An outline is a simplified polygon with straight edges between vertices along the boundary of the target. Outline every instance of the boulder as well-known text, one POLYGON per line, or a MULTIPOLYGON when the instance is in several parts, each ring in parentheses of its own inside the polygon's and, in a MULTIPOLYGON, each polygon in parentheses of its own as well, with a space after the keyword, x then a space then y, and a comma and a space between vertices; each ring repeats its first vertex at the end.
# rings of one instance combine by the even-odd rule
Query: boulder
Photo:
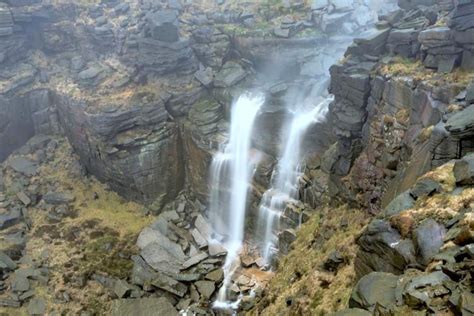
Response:
POLYGON ((211 243, 208 245, 208 249, 210 256, 224 256, 227 254, 227 250, 221 245, 217 243, 211 243))
POLYGON ((450 117, 446 123, 446 129, 450 132, 455 136, 460 138, 474 135, 474 104, 461 111, 456 113, 450 117))
POLYGON ((452 14, 451 18, 449 21, 448 26, 453 29, 459 31, 465 31, 471 28, 474 28, 474 3, 467 1, 460 2, 456 7, 452 14))
POLYGON ((429 178, 425 178, 417 182, 414 186, 410 191, 410 195, 415 199, 432 195, 432 194, 437 193, 441 191, 441 186, 438 182, 434 180, 429 178))
POLYGON ((174 10, 160 10, 162 11, 151 12, 147 14, 146 18, 151 34, 154 39, 166 42, 175 42, 179 40, 178 19, 178 12, 174 10))
POLYGON ((399 277, 390 273, 380 272, 373 272, 361 278, 353 290, 349 302, 349 307, 354 308, 360 308, 368 310, 373 310, 377 304, 387 308, 394 307, 396 304, 396 290, 399 277))
POLYGON ((296 233, 294 229, 286 229, 279 233, 278 236, 278 241, 279 253, 283 255, 285 255, 289 253, 291 248, 290 248, 292 243, 296 240, 296 233))
POLYGON ((200 253, 199 253, 193 256, 183 263, 181 269, 185 270, 195 265, 204 260, 208 257, 208 254, 204 252, 200 253))
POLYGON ((202 68, 195 72, 194 76, 200 83, 206 87, 210 86, 213 81, 213 77, 214 75, 212 70, 213 69, 209 67, 207 68, 202 68))
POLYGON ((438 253, 441 247, 444 243, 444 239, 446 235, 446 228, 442 225, 438 224, 435 220, 431 219, 427 219, 422 222, 419 225, 415 230, 414 235, 416 242, 417 248, 422 257, 422 262, 427 265, 433 257, 438 253))
POLYGON ((324 260, 323 264, 323 268, 329 271, 336 271, 345 263, 345 259, 343 255, 338 251, 337 250, 332 252, 331 252, 328 257, 324 260))
POLYGON ((437 1, 435 0, 398 0, 398 4, 400 8, 408 10, 414 9, 418 7, 419 6, 430 6, 435 5, 437 1))
POLYGON ((53 205, 60 205, 67 204, 71 203, 75 201, 75 198, 73 194, 66 192, 49 192, 43 196, 43 200, 47 203, 53 205))
POLYGON ((384 211, 384 215, 386 216, 390 216, 395 215, 405 210, 412 208, 414 205, 415 201, 411 194, 410 195, 410 191, 405 191, 394 199, 385 207, 384 211))
POLYGON ((474 154, 470 154, 455 162, 453 171, 457 183, 463 185, 470 185, 474 184, 474 154))
POLYGON ((31 199, 22 191, 20 192, 18 192, 17 195, 18 199, 26 206, 30 205, 31 203, 31 199))
POLYGON ((441 26, 439 27, 430 28, 420 32, 419 37, 419 41, 422 43, 426 43, 427 45, 434 44, 438 44, 433 46, 442 46, 441 43, 448 42, 449 44, 453 38, 453 34, 450 28, 445 26, 441 26))
POLYGON ((154 286, 161 289, 171 293, 180 297, 184 297, 187 291, 187 286, 171 277, 165 275, 160 273, 155 277, 151 283, 154 286))
POLYGON ((15 207, 8 210, 7 212, 0 214, 0 230, 2 230, 12 226, 20 222, 22 218, 22 214, 20 209, 15 207))
POLYGON ((209 300, 214 292, 215 292, 215 283, 211 281, 198 281, 194 283, 198 291, 204 299, 209 300))
POLYGON ((20 293, 28 291, 30 288, 30 283, 27 277, 21 273, 15 272, 13 278, 12 285, 11 285, 14 292, 20 293))
POLYGON ((224 273, 222 269, 219 268, 208 273, 205 277, 205 279, 218 283, 222 282, 224 277, 224 273))
POLYGON ((398 231, 393 228, 389 223, 378 219, 372 221, 367 227, 365 231, 357 238, 356 242, 359 247, 354 264, 357 276, 359 278, 373 271, 389 272, 394 274, 398 274, 402 273, 408 264, 416 263, 415 250, 414 246, 411 240, 407 239, 402 239, 398 231))
MULTIPOLYGON (((180 268, 185 261, 186 257, 183 252, 180 246, 170 241, 167 241, 162 243, 153 242, 149 244, 142 249, 140 253, 145 262, 157 271, 162 272, 168 274, 176 274, 179 272, 180 268)), ((165 241, 165 238, 160 240, 165 241)))
POLYGON ((9 162, 9 166, 14 170, 19 173, 23 174, 27 176, 32 176, 36 174, 37 173, 38 165, 33 161, 29 159, 22 157, 17 157, 19 156, 12 158, 9 162))
POLYGON ((150 284, 151 281, 156 277, 157 273, 149 266, 147 264, 143 259, 142 257, 138 256, 132 256, 133 263, 134 263, 131 276, 131 280, 132 284, 143 286, 146 284, 150 284))
POLYGON ((125 280, 119 279, 114 282, 113 290, 115 294, 116 294, 118 298, 124 298, 130 295, 130 294, 133 289, 125 280))
POLYGON ((242 80, 248 75, 241 65, 235 62, 230 61, 225 64, 222 68, 216 75, 214 81, 214 86, 219 87, 228 88, 236 84, 242 80))
POLYGON ((321 22, 321 27, 324 32, 331 33, 335 33, 339 31, 340 31, 340 27, 342 23, 343 23, 349 19, 351 15, 351 12, 334 12, 336 13, 327 14, 323 15, 321 22))
MULTIPOLYGON (((466 93, 465 100, 470 104, 474 103, 474 81, 468 85, 466 89, 466 93)), ((474 34, 473 35, 474 37, 474 34)))
POLYGON ((42 298, 34 298, 28 303, 27 310, 29 315, 44 315, 46 310, 46 301, 42 298))
POLYGON ((17 267, 16 263, 6 254, 2 251, 0 251, 0 269, 3 270, 8 270, 12 271, 16 269, 17 267))
POLYGON ((439 296, 442 292, 449 293, 448 289, 444 288, 443 283, 452 281, 447 275, 440 271, 437 271, 432 273, 415 277, 406 281, 403 289, 402 294, 405 304, 413 308, 417 308, 425 306, 430 306, 430 302, 434 296, 439 296))
POLYGON ((126 316, 130 315, 143 316, 152 316, 157 315, 158 312, 160 316, 178 316, 179 314, 171 303, 164 297, 157 298, 155 297, 149 297, 151 298, 129 299, 124 299, 116 300, 112 301, 111 307, 110 314, 114 316, 126 316))
POLYGON ((195 218, 194 225, 196 228, 205 239, 208 240, 211 238, 212 230, 212 229, 208 221, 200 214, 195 218))

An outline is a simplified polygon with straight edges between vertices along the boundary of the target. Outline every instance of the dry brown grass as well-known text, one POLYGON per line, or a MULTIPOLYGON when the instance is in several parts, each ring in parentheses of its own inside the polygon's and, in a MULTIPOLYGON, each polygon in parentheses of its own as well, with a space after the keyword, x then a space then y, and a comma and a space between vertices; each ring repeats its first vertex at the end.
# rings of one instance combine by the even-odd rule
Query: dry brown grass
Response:
POLYGON ((425 68, 420 60, 414 60, 397 56, 391 62, 380 67, 379 71, 382 75, 393 76, 407 76, 411 77, 416 81, 425 81, 435 86, 442 86, 446 84, 452 84, 454 83, 460 86, 467 86, 474 78, 474 72, 471 72, 457 68, 453 72, 448 74, 438 73, 436 71, 425 68))
MULTIPOLYGON (((115 277, 127 277, 131 270, 132 261, 126 257, 122 259, 117 252, 133 254, 136 237, 141 229, 153 222, 153 217, 146 217, 140 212, 143 206, 125 200, 93 178, 80 178, 70 172, 72 160, 71 148, 65 140, 59 140, 60 145, 56 150, 55 159, 41 167, 38 176, 33 180, 44 184, 53 182, 61 190, 70 190, 76 199, 71 207, 75 211, 73 216, 63 218, 59 224, 52 223, 48 220, 46 211, 36 208, 30 208, 29 212, 33 225, 25 252, 36 261, 45 261, 50 269, 50 280, 48 286, 38 284, 33 287, 37 295, 46 299, 49 310, 61 311, 69 315, 77 315, 84 309, 100 314, 105 312, 112 296, 97 282, 89 281, 82 287, 75 286, 75 278, 82 275, 86 276, 92 273, 100 273, 115 277), (57 297, 62 297, 62 292, 67 292, 73 300, 67 303, 58 303, 57 297), (104 251, 105 244, 112 244, 112 249, 104 251), (43 257, 48 252, 47 258, 43 257), (93 197, 97 192, 97 198, 93 197)), ((26 315, 26 308, 20 309, 0 309, 0 314, 5 313, 9 315, 26 315)))
POLYGON ((368 222, 368 214, 362 210, 350 209, 344 206, 336 209, 326 208, 313 215, 309 222, 303 225, 299 231, 297 239, 290 254, 282 259, 278 269, 267 290, 268 294, 267 302, 261 302, 257 310, 252 311, 250 315, 324 315, 331 312, 346 308, 355 280, 353 261, 357 249, 354 238, 368 222), (325 258, 334 250, 338 250, 347 257, 348 263, 335 273, 324 271, 321 265, 325 258), (294 300, 292 306, 288 307, 286 301, 289 297, 294 300), (347 221, 348 225, 341 225, 342 220, 347 221))

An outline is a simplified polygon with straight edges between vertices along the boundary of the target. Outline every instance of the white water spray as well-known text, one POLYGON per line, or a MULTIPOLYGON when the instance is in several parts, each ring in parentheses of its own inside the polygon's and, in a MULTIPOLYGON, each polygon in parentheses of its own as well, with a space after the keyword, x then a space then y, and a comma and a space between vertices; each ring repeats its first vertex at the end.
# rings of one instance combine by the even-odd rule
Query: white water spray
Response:
POLYGON ((328 106, 332 99, 331 97, 326 97, 310 110, 301 110, 293 112, 293 118, 289 126, 289 134, 286 140, 282 156, 279 162, 272 179, 273 186, 264 193, 259 209, 258 236, 261 240, 262 252, 265 262, 269 264, 276 244, 277 238, 274 233, 278 228, 279 220, 281 215, 285 208, 287 203, 297 198, 297 193, 298 189, 297 184, 301 172, 299 165, 301 159, 300 154, 302 140, 308 127, 324 119, 328 110, 328 106))
POLYGON ((237 306, 238 302, 228 303, 227 291, 230 285, 232 276, 239 264, 238 256, 242 246, 244 235, 245 216, 250 179, 255 165, 250 154, 251 136, 254 121, 257 114, 264 101, 264 96, 260 94, 256 95, 243 94, 232 107, 230 138, 228 144, 218 153, 214 156, 211 168, 211 182, 213 186, 211 190, 210 215, 212 219, 214 231, 219 235, 217 238, 223 240, 223 244, 227 251, 226 261, 224 265, 224 281, 214 305, 217 308, 232 308, 237 306), (231 194, 221 191, 227 186, 231 194))

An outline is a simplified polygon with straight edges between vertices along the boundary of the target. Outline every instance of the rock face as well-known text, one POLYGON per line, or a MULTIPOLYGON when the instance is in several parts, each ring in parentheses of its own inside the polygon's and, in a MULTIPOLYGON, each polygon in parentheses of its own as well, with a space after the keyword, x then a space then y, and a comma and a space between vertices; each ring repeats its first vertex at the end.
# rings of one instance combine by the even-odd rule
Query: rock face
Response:
MULTIPOLYGON (((387 214, 381 219, 373 220, 357 239, 359 248, 355 262, 355 267, 359 280, 352 294, 350 306, 362 308, 371 311, 378 310, 395 311, 402 306, 415 310, 423 309, 453 311, 461 310, 462 306, 459 298, 466 289, 465 285, 468 281, 465 263, 471 260, 473 254, 465 252, 472 243, 470 228, 466 226, 471 220, 471 207, 467 209, 459 208, 453 213, 454 217, 436 217, 433 209, 423 205, 424 201, 435 200, 443 194, 453 194, 451 202, 455 200, 455 185, 460 185, 472 192, 472 183, 460 181, 453 183, 459 172, 455 168, 456 164, 465 165, 472 155, 467 155, 461 159, 440 167, 424 176, 408 192, 419 192, 419 183, 427 183, 439 179, 436 174, 447 174, 453 178, 452 187, 439 186, 439 191, 433 193, 433 197, 428 195, 418 196, 419 203, 397 213, 387 214), (426 219, 416 218, 421 215, 426 219)), ((463 175, 470 173, 464 170, 463 175)))
MULTIPOLYGON (((343 201, 354 200, 376 213, 383 209, 391 215, 409 207, 419 194, 428 195, 434 192, 424 192, 431 187, 429 183, 422 183, 411 192, 406 192, 422 174, 452 159, 459 158, 472 151, 470 112, 472 106, 467 98, 469 87, 448 83, 441 89, 431 80, 418 81, 409 78, 422 69, 406 72, 403 76, 395 75, 390 70, 392 64, 400 65, 398 57, 418 59, 423 62, 423 67, 437 70, 439 80, 443 80, 443 73, 454 71, 458 67, 462 67, 464 54, 470 54, 469 47, 456 40, 457 27, 461 29, 456 19, 470 10, 460 14, 461 8, 467 10, 472 4, 439 5, 436 12, 453 11, 454 16, 446 26, 434 25, 437 16, 421 2, 399 2, 402 8, 416 8, 409 12, 401 10, 382 16, 378 31, 367 34, 347 49, 345 61, 331 68, 332 80, 330 90, 335 96, 335 101, 330 105, 329 117, 333 132, 337 137, 337 143, 327 149, 323 156, 322 170, 329 175, 329 194, 343 201), (459 105, 457 113, 449 113, 448 107, 453 102, 459 105), (393 60, 381 58, 387 51, 398 56, 393 60), (457 96, 466 87, 466 91, 457 96)), ((464 40, 463 35, 458 35, 460 41, 464 40)))
POLYGON ((8 97, 4 97, 0 96, 0 142, 2 145, 0 149, 0 161, 2 161, 14 150, 22 146, 34 135, 38 133, 46 134, 58 132, 58 124, 56 115, 50 106, 51 102, 50 93, 46 90, 34 90, 23 95, 8 97))
MULTIPOLYGON (((461 287, 457 288, 447 281, 465 280, 464 258, 470 258, 471 228, 468 215, 454 223, 433 219, 414 224, 409 212, 426 199, 445 190, 446 184, 434 179, 419 179, 422 174, 453 159, 456 186, 472 185, 473 119, 474 86, 442 77, 461 68, 468 71, 474 68, 474 5, 472 1, 399 1, 400 10, 392 10, 377 21, 366 1, 330 0, 313 2, 310 10, 301 2, 283 4, 278 13, 272 8, 237 10, 222 3, 204 11, 197 3, 172 1, 102 2, 94 6, 72 3, 25 0, 0 2, 0 162, 31 139, 28 154, 11 158, 5 167, 19 177, 13 196, 1 200, 0 229, 15 229, 12 245, 0 258, 0 267, 9 273, 24 248, 23 235, 31 226, 27 219, 27 208, 38 203, 46 204, 49 220, 56 223, 74 200, 67 191, 56 191, 54 187, 42 192, 23 184, 37 175, 40 164, 48 158, 50 139, 31 138, 39 134, 65 133, 87 171, 127 198, 146 203, 152 212, 164 215, 140 233, 131 284, 96 276, 95 281, 109 286, 120 300, 113 303, 113 313, 148 313, 158 310, 174 315, 177 310, 211 301, 222 279, 221 265, 226 251, 211 242, 202 202, 207 200, 209 168, 213 152, 225 142, 230 102, 245 89, 257 86, 269 96, 257 121, 252 156, 261 158, 256 167, 249 218, 253 216, 261 194, 270 184, 276 154, 285 136, 282 127, 289 116, 287 95, 314 95, 313 84, 323 80, 331 63, 329 91, 335 95, 326 121, 311 127, 302 143, 306 164, 295 190, 301 202, 288 203, 281 217, 278 241, 281 255, 289 252, 296 237, 295 229, 309 217, 306 210, 323 204, 323 198, 364 207, 371 213, 384 212, 356 239, 360 249, 355 261, 359 283, 350 305, 369 310, 388 308, 393 304, 393 286, 409 267, 423 267, 447 256, 443 249, 447 239, 460 248, 436 272, 426 271, 403 284, 402 299, 409 306, 432 305, 432 297, 452 298, 459 310, 471 310, 471 296, 461 287), (338 63, 333 59, 347 48, 346 34, 361 34, 347 50, 344 59, 338 63), (192 191, 189 200, 178 194, 185 189, 192 191), (163 298, 140 298, 144 291, 163 298), (179 197, 172 210, 163 206, 179 197)), ((33 276, 23 271, 15 274, 12 289, 27 300, 33 276)), ((232 281, 231 295, 248 294, 254 281, 242 274, 232 281)), ((337 270, 343 259, 334 252, 324 263, 327 270, 337 270)), ((44 313, 44 301, 31 299, 31 314, 44 313)), ((246 257, 243 266, 260 265, 258 259, 246 257)), ((392 8, 389 1, 378 1, 380 7, 392 8)), ((4 189, 3 170, 0 174, 0 189, 4 189)))
POLYGON ((182 189, 184 174, 181 149, 179 145, 179 134, 177 124, 168 121, 169 115, 165 109, 164 104, 160 99, 154 100, 146 105, 141 104, 133 105, 127 109, 111 111, 97 114, 85 112, 74 101, 62 99, 59 104, 59 111, 63 125, 76 127, 72 129, 66 129, 66 133, 80 156, 82 162, 90 172, 94 174, 100 179, 109 183, 114 190, 132 199, 147 202, 153 202, 158 197, 161 203, 174 197, 182 189), (134 130, 129 129, 134 126, 134 130))

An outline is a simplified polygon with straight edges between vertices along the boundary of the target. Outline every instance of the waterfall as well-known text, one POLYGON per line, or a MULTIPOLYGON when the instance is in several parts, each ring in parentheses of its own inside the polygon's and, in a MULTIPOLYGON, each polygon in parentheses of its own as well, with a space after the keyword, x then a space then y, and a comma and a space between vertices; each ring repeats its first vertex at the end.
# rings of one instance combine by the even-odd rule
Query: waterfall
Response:
POLYGON ((301 158, 300 156, 301 142, 308 127, 324 119, 328 110, 328 106, 333 98, 329 96, 319 101, 311 110, 299 109, 293 112, 293 118, 289 126, 289 133, 284 147, 282 155, 272 177, 272 187, 263 194, 259 209, 259 213, 257 239, 260 239, 263 257, 266 263, 270 263, 271 257, 276 244, 276 237, 274 233, 278 229, 279 219, 287 203, 298 198, 297 193, 298 189, 297 187, 298 177, 302 174, 299 165, 301 158))
POLYGON ((233 273, 240 263, 238 257, 243 242, 246 207, 250 180, 255 165, 250 154, 251 134, 255 118, 264 101, 264 96, 260 94, 244 94, 238 98, 237 102, 233 105, 231 113, 231 124, 229 141, 213 158, 211 169, 211 179, 210 212, 214 231, 219 242, 221 241, 228 252, 224 266, 224 282, 219 292, 215 307, 233 307, 228 304, 227 293, 233 273), (230 193, 223 192, 224 188, 229 189, 230 193))
MULTIPOLYGON (((302 159, 300 154, 302 141, 308 128, 312 125, 325 119, 329 104, 334 98, 327 93, 327 82, 330 78, 329 67, 334 64, 341 58, 353 39, 355 35, 332 36, 326 45, 318 48, 322 51, 313 61, 318 71, 322 71, 321 78, 313 87, 311 95, 303 98, 302 102, 294 102, 303 96, 296 94, 291 101, 293 106, 291 122, 285 127, 289 134, 279 156, 278 163, 272 175, 271 186, 263 195, 259 208, 256 239, 260 247, 262 255, 267 265, 271 263, 272 254, 277 251, 278 238, 276 234, 279 229, 280 218, 288 203, 298 199, 298 179, 302 172, 300 164, 302 159)), ((304 72, 311 75, 313 70, 310 62, 304 72)), ((372 13, 379 9, 378 7, 371 7, 372 13)), ((366 32, 374 31, 373 25, 366 32)))

